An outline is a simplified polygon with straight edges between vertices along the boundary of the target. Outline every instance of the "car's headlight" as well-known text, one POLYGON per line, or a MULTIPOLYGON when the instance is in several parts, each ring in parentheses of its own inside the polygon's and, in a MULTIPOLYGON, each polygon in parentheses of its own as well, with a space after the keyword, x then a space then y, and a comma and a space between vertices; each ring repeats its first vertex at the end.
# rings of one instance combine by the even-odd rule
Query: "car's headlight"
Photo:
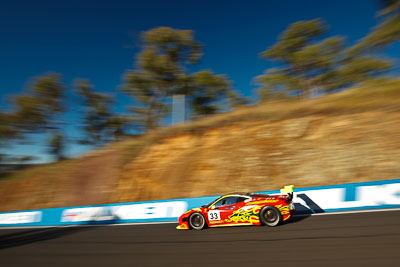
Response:
POLYGON ((290 210, 294 210, 295 208, 295 206, 293 202, 289 204, 289 208, 290 210))

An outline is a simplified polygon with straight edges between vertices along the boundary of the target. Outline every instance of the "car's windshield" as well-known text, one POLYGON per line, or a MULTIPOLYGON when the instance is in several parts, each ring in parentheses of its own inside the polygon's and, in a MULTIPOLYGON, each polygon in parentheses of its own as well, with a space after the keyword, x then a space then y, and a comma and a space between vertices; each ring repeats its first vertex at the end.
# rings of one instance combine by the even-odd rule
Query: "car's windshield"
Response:
POLYGON ((211 206, 212 204, 223 197, 222 195, 221 197, 219 197, 214 200, 208 204, 202 206, 203 208, 207 208, 211 206))

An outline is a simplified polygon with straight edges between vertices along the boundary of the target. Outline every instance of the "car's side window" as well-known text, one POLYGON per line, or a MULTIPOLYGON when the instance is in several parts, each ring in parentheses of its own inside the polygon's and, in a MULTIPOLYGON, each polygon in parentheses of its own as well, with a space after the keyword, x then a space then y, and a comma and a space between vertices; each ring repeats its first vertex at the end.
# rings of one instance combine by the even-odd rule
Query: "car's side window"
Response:
POLYGON ((228 197, 227 199, 226 197, 226 202, 224 206, 232 205, 237 203, 238 197, 228 197))
POLYGON ((216 207, 221 207, 235 204, 239 202, 239 197, 235 197, 231 196, 232 197, 227 197, 220 200, 213 205, 216 207))
POLYGON ((214 206, 217 208, 223 206, 223 202, 224 204, 226 202, 226 198, 224 198, 220 200, 215 203, 214 206))
POLYGON ((238 199, 237 203, 241 202, 247 199, 248 199, 250 198, 242 197, 238 197, 238 199))

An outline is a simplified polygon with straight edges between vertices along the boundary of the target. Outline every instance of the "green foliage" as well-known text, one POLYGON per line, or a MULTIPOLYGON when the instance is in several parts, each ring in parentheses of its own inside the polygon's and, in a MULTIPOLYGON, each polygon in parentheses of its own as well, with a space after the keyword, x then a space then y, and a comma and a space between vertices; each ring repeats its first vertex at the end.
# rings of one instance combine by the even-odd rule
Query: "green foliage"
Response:
POLYGON ((184 66, 187 64, 195 64, 201 55, 201 45, 194 40, 192 31, 186 30, 177 30, 166 27, 159 27, 146 32, 141 36, 144 43, 142 51, 137 57, 137 66, 136 70, 128 71, 125 76, 125 83, 123 87, 124 92, 134 98, 138 105, 130 109, 134 116, 134 121, 139 125, 146 129, 156 128, 161 120, 169 111, 169 107, 164 103, 166 97, 176 93, 181 93, 187 91, 186 84, 187 80, 184 66))
POLYGON ((158 127, 161 119, 165 117, 170 111, 166 99, 174 94, 185 94, 197 115, 202 115, 215 113, 218 109, 216 102, 222 97, 226 96, 226 93, 229 88, 229 83, 225 77, 220 75, 215 75, 208 71, 204 71, 193 74, 189 74, 187 69, 189 65, 197 63, 202 54, 200 44, 194 40, 193 32, 189 30, 178 30, 166 27, 160 27, 149 30, 142 35, 142 39, 144 44, 142 50, 137 57, 136 69, 128 71, 125 75, 125 82, 122 88, 123 92, 133 97, 136 105, 130 108, 131 112, 134 114, 133 120, 144 129, 152 129, 158 127))
POLYGON ((327 78, 334 69, 337 63, 336 58, 338 53, 343 45, 343 38, 338 36, 319 41, 317 40, 325 33, 327 29, 319 18, 311 21, 302 21, 292 24, 280 37, 277 43, 262 53, 263 57, 277 62, 283 68, 275 68, 269 69, 262 75, 257 78, 257 82, 263 86, 261 96, 264 98, 268 97, 276 91, 279 96, 298 90, 301 95, 308 96, 312 91, 321 90, 327 82, 327 78))
POLYGON ((351 86, 358 83, 381 74, 388 70, 391 66, 390 62, 365 53, 358 44, 352 47, 344 48, 344 38, 340 36, 329 37, 325 39, 321 39, 328 29, 319 18, 311 21, 303 21, 297 22, 289 26, 287 30, 280 36, 278 42, 261 54, 265 58, 276 62, 280 67, 266 70, 263 75, 256 77, 257 83, 261 86, 260 91, 260 95, 262 100, 273 98, 281 98, 290 95, 296 95, 308 97, 312 94, 328 93, 340 88, 351 86))
POLYGON ((391 68, 392 64, 390 61, 384 60, 372 56, 364 55, 344 62, 344 63, 338 71, 339 78, 342 77, 343 82, 339 85, 343 85, 344 82, 348 83, 344 85, 350 85, 366 81, 372 77, 375 77, 385 72, 391 68))
POLYGON ((161 80, 155 79, 153 81, 152 75, 142 71, 129 71, 125 76, 125 84, 123 87, 124 92, 134 98, 134 100, 139 104, 136 106, 130 107, 130 111, 134 114, 133 120, 136 124, 145 129, 152 129, 158 127, 159 122, 169 111, 168 106, 163 101, 167 95, 167 90, 163 90, 166 88, 160 86, 160 84, 165 83, 161 80))
POLYGON ((13 120, 14 119, 12 115, 7 113, 1 113, 0 111, 0 144, 7 143, 8 140, 15 138, 18 136, 18 131, 14 128, 12 124, 13 120))
POLYGON ((266 51, 262 52, 263 57, 277 61, 286 63, 293 62, 296 56, 296 52, 301 51, 305 47, 322 35, 326 31, 326 27, 325 27, 320 19, 317 19, 309 21, 300 21, 293 24, 284 32, 283 32, 279 38, 279 42, 266 51))
POLYGON ((65 146, 64 137, 61 133, 57 132, 56 132, 52 134, 50 139, 49 140, 49 145, 48 143, 49 149, 49 153, 55 157, 57 161, 61 160, 65 158, 64 154, 65 146))
POLYGON ((209 71, 201 71, 191 75, 189 78, 191 80, 190 87, 190 92, 188 92, 189 97, 191 106, 194 112, 197 116, 202 115, 208 115, 217 113, 219 110, 218 104, 218 100, 222 97, 226 97, 229 91, 230 87, 230 83, 227 78, 223 75, 216 75, 209 71))
POLYGON ((109 134, 112 138, 114 141, 119 140, 120 140, 124 137, 127 136, 127 128, 131 128, 130 127, 132 123, 132 119, 128 116, 127 115, 113 114, 108 120, 108 129, 109 134))
POLYGON ((287 93, 298 90, 299 86, 299 78, 292 76, 288 73, 286 73, 280 69, 276 68, 271 68, 266 70, 263 75, 256 77, 258 84, 262 86, 259 90, 260 101, 264 101, 269 99, 284 98, 286 97, 287 93))
MULTIPOLYGON (((61 75, 54 73, 48 73, 44 75, 33 79, 28 88, 23 94, 18 95, 13 98, 13 102, 14 106, 13 110, 7 113, 0 113, 0 142, 7 144, 11 144, 10 140, 17 139, 25 139, 31 134, 46 133, 57 130, 60 126, 61 121, 58 119, 58 115, 65 110, 64 104, 65 88, 61 81, 61 75)), ((48 151, 53 152, 54 151, 51 147, 48 151)), ((53 144, 49 143, 50 147, 53 144)))
POLYGON ((61 81, 61 76, 58 74, 50 73, 43 76, 35 78, 32 83, 26 94, 23 94, 16 97, 14 102, 17 109, 13 115, 13 123, 19 131, 30 133, 35 132, 45 131, 45 130, 57 128, 58 121, 55 120, 57 114, 61 113, 65 109, 63 105, 64 90, 65 88, 61 81))
MULTIPOLYGON (((178 70, 180 66, 179 65, 184 63, 193 64, 197 63, 202 54, 201 46, 193 37, 193 31, 189 30, 178 30, 167 27, 159 27, 148 31, 143 34, 142 38, 146 45, 143 53, 149 53, 156 59, 160 61, 150 67, 161 68, 173 75, 175 73, 172 69, 178 70)), ((139 66, 149 69, 149 67, 146 68, 142 61, 139 66)), ((146 57, 139 56, 140 59, 146 59, 146 57)), ((151 62, 147 61, 146 62, 151 65, 151 62)))
POLYGON ((77 92, 83 100, 84 110, 82 114, 83 116, 83 128, 86 134, 85 138, 81 140, 82 143, 95 145, 94 144, 100 145, 104 143, 107 139, 108 120, 109 120, 111 116, 110 107, 112 100, 110 97, 104 94, 93 92, 93 87, 88 81, 82 80, 76 81, 77 92))
POLYGON ((76 82, 77 94, 82 98, 83 102, 84 110, 82 114, 83 118, 83 128, 86 134, 85 138, 82 138, 81 143, 93 145, 101 145, 109 141, 115 140, 124 134, 124 129, 129 121, 127 118, 115 114, 111 111, 113 100, 111 97, 105 94, 98 93, 93 91, 93 87, 87 80, 77 80, 76 82))
POLYGON ((249 104, 249 99, 245 97, 241 96, 239 92, 235 90, 231 90, 228 92, 228 96, 229 102, 231 107, 235 109, 241 107, 245 106, 249 104))
POLYGON ((378 14, 378 16, 382 19, 381 23, 372 29, 371 33, 361 40, 359 47, 362 48, 380 48, 384 46, 400 40, 400 0, 381 0, 382 8, 378 14))

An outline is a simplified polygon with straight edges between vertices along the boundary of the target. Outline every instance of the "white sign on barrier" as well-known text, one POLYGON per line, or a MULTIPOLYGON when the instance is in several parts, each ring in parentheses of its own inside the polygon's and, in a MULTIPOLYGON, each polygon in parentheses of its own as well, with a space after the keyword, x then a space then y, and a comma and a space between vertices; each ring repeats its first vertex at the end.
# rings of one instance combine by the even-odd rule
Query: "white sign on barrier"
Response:
POLYGON ((99 221, 119 219, 124 220, 149 219, 163 218, 178 217, 187 210, 187 203, 184 201, 172 201, 170 202, 163 202, 149 203, 125 205, 98 207, 87 207, 67 209, 63 211, 61 218, 61 222, 82 222, 99 221))
POLYGON ((99 221, 112 220, 116 217, 113 214, 113 207, 109 206, 104 206, 106 207, 89 207, 77 208, 67 209, 63 211, 61 218, 61 222, 78 222, 99 221))
POLYGON ((384 205, 400 205, 400 184, 398 183, 396 184, 389 184, 374 186, 358 186, 357 190, 358 195, 362 202, 363 201, 365 206, 384 205))
POLYGON ((187 203, 184 201, 170 201, 172 202, 167 202, 147 203, 139 204, 125 205, 117 206, 114 214, 120 219, 125 220, 146 219, 165 218, 178 217, 182 214, 187 211, 187 203))
POLYGON ((32 223, 39 222, 41 221, 42 213, 41 211, 32 211, 30 212, 26 212, 8 213, 0 214, 0 224, 19 224, 32 223))
POLYGON ((312 209, 311 205, 316 205, 323 210, 342 209, 350 208, 369 207, 385 205, 400 205, 400 184, 398 183, 391 184, 358 186, 350 186, 342 188, 337 188, 314 190, 309 190, 296 192, 294 202, 309 208, 312 209))

